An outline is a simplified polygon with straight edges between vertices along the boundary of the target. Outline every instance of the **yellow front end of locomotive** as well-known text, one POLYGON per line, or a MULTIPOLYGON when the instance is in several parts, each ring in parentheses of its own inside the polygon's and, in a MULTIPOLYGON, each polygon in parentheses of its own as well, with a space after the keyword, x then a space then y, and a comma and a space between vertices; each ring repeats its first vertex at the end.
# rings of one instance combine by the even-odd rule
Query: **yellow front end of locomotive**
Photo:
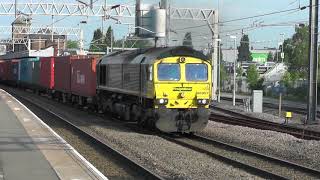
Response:
POLYGON ((212 69, 210 63, 207 61, 191 57, 171 57, 169 58, 161 59, 156 62, 153 67, 154 71, 155 101, 155 108, 164 107, 170 109, 193 109, 201 107, 208 108, 211 101, 211 97, 212 87, 211 88, 212 69))

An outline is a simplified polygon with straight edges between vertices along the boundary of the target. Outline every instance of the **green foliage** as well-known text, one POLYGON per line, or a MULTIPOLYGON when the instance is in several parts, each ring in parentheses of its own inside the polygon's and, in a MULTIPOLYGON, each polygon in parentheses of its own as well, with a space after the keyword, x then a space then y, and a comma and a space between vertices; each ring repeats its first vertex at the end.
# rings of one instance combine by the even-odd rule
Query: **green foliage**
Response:
POLYGON ((268 54, 267 61, 269 62, 273 61, 273 56, 272 52, 269 52, 268 54))
POLYGON ((100 28, 96 30, 95 29, 94 33, 92 41, 91 40, 90 51, 96 52, 99 51, 104 51, 105 49, 105 47, 103 41, 104 41, 103 39, 103 35, 101 30, 100 28))
POLYGON ((192 41, 192 37, 191 32, 187 32, 185 35, 184 39, 183 40, 183 46, 193 47, 192 41))
POLYGON ((111 27, 112 26, 109 26, 104 38, 105 50, 107 46, 108 47, 111 47, 111 41, 114 46, 115 41, 114 38, 115 40, 114 36, 113 31, 111 27))
POLYGON ((254 65, 250 65, 247 71, 247 79, 250 89, 253 90, 263 89, 262 85, 264 81, 265 80, 261 78, 260 79, 259 74, 257 70, 257 67, 254 65))
POLYGON ((227 80, 228 77, 226 69, 223 63, 220 63, 220 86, 222 86, 222 83, 227 80))
POLYGON ((70 49, 78 49, 79 47, 79 45, 77 41, 69 40, 67 42, 67 48, 70 49))
POLYGON ((91 42, 90 49, 88 50, 95 52, 105 52, 107 51, 107 47, 111 47, 111 42, 113 43, 113 47, 121 47, 124 45, 124 48, 144 48, 152 46, 152 44, 149 40, 137 41, 132 41, 128 40, 124 41, 124 43, 123 45, 123 40, 115 40, 112 28, 109 26, 107 31, 105 35, 103 35, 101 30, 99 29, 95 30, 94 33, 93 38, 91 42))
POLYGON ((250 53, 249 39, 248 35, 244 34, 241 39, 240 44, 240 46, 238 48, 238 61, 242 62, 245 61, 252 61, 251 52, 250 53))
POLYGON ((114 44, 114 47, 122 47, 124 44, 124 48, 144 48, 151 47, 152 45, 152 43, 148 40, 139 41, 125 40, 123 43, 123 40, 116 40, 114 44))
POLYGON ((281 81, 282 84, 286 87, 291 87, 293 82, 293 78, 290 72, 286 72, 283 77, 281 81))
POLYGON ((306 26, 304 27, 300 27, 296 28, 296 31, 292 38, 288 39, 284 41, 284 50, 285 56, 284 61, 288 66, 288 70, 290 73, 295 72, 299 79, 300 78, 307 78, 308 70, 308 27, 306 26))
POLYGON ((242 77, 244 72, 242 67, 241 66, 236 69, 237 77, 242 77))

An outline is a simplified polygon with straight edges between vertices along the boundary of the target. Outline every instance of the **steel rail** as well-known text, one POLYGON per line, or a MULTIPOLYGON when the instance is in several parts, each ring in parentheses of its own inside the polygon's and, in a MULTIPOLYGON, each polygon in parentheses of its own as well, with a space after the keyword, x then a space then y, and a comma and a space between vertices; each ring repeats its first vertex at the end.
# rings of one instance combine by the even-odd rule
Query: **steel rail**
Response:
POLYGON ((189 138, 191 138, 198 141, 213 145, 223 147, 229 150, 239 152, 250 155, 250 156, 254 156, 261 159, 278 164, 282 166, 284 166, 300 171, 304 172, 317 177, 320 178, 320 171, 315 169, 298 164, 285 160, 278 158, 270 156, 257 152, 240 147, 232 145, 231 144, 216 140, 206 137, 199 135, 193 135, 189 138))
POLYGON ((231 117, 215 113, 211 113, 209 120, 219 122, 230 124, 243 126, 250 127, 258 129, 267 130, 271 130, 284 133, 290 134, 298 138, 312 140, 320 140, 320 132, 316 131, 309 130, 304 128, 295 127, 290 125, 277 123, 268 121, 261 119, 245 115, 228 110, 216 107, 213 108, 217 110, 225 113, 231 115, 231 117))
POLYGON ((176 138, 169 135, 159 135, 159 137, 161 137, 171 142, 200 153, 203 153, 209 156, 222 162, 243 170, 251 174, 267 179, 278 179, 283 180, 283 179, 287 180, 288 178, 285 177, 263 169, 247 164, 231 158, 209 151, 186 142, 180 141, 179 142, 179 138, 176 138))

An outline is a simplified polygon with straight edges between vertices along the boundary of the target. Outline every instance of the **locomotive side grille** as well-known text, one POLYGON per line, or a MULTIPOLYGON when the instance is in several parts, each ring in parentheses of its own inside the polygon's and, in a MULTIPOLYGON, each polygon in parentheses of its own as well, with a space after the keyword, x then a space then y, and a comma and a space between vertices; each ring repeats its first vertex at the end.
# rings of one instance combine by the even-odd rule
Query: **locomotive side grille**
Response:
POLYGON ((109 65, 109 76, 108 83, 109 81, 109 86, 115 88, 122 88, 122 65, 121 65, 115 64, 117 65, 109 65))

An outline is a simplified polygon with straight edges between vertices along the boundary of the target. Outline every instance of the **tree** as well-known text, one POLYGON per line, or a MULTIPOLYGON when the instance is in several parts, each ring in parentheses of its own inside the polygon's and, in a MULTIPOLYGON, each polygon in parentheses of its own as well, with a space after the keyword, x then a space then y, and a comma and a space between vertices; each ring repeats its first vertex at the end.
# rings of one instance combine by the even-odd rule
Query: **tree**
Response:
POLYGON ((100 51, 104 51, 105 47, 104 49, 103 40, 103 36, 102 32, 100 28, 98 28, 98 29, 94 31, 93 40, 92 38, 91 44, 89 49, 91 49, 89 50, 95 52, 100 51))
POLYGON ((123 43, 123 40, 116 40, 114 43, 114 47, 122 47, 124 42, 124 48, 147 48, 152 46, 152 43, 148 40, 141 40, 137 41, 129 40, 125 40, 123 43))
POLYGON ((67 42, 67 48, 70 49, 79 49, 79 45, 77 41, 69 40, 67 42))
MULTIPOLYGON (((295 29, 295 33, 292 38, 286 39, 284 42, 283 47, 285 56, 284 58, 284 62, 286 63, 288 67, 288 71, 295 77, 300 78, 307 78, 308 72, 308 26, 303 26, 305 27, 298 27, 295 29)), ((279 55, 279 59, 280 61, 280 57, 279 55)))
POLYGON ((257 70, 257 67, 254 65, 250 65, 247 71, 247 79, 249 86, 251 90, 262 89, 262 85, 264 81, 265 80, 261 78, 260 79, 259 74, 257 70))
POLYGON ((109 47, 111 47, 111 41, 112 43, 113 45, 115 41, 114 38, 115 40, 114 36, 113 31, 111 27, 112 26, 109 26, 104 39, 104 43, 106 47, 104 48, 109 47))
POLYGON ((228 76, 227 73, 226 69, 223 63, 220 63, 220 87, 222 87, 224 81, 226 81, 228 76))
POLYGON ((282 78, 281 82, 286 88, 287 86, 287 88, 292 86, 293 81, 292 80, 292 76, 290 72, 286 72, 282 78))
POLYGON ((267 61, 269 62, 273 61, 273 53, 270 51, 268 54, 267 61))
POLYGON ((240 44, 241 45, 237 48, 238 50, 238 62, 240 61, 242 66, 242 62, 245 61, 252 61, 251 53, 250 50, 249 39, 248 35, 244 34, 241 39, 240 44))
POLYGON ((192 40, 191 32, 187 32, 185 35, 185 36, 183 40, 183 46, 193 47, 192 40))
POLYGON ((241 66, 237 68, 236 71, 238 77, 242 77, 244 72, 242 67, 241 66))

